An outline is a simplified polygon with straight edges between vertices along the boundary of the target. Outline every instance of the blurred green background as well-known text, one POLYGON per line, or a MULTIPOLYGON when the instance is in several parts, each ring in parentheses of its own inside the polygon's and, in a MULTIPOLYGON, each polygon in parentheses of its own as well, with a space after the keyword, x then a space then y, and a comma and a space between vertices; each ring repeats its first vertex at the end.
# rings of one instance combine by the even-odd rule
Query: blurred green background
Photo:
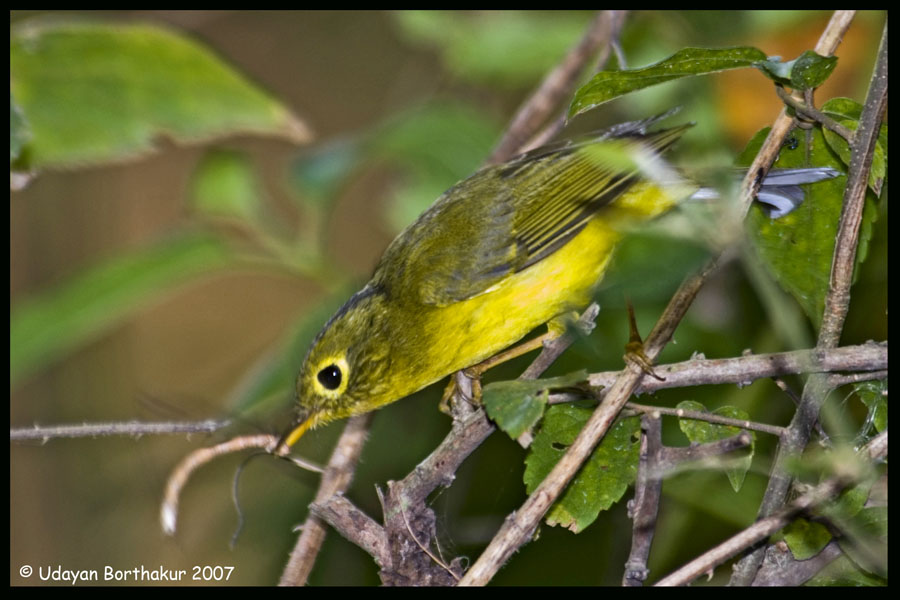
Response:
MULTIPOLYGON (((315 331, 368 274, 392 237, 445 189, 478 167, 525 96, 580 37, 593 13, 233 12, 152 12, 58 13, 52 17, 166 25, 206 45, 303 120, 317 136, 309 145, 245 134, 203 144, 180 145, 163 136, 155 141, 158 151, 135 160, 42 172, 23 190, 10 194, 10 297, 12 310, 46 296, 96 266, 201 230, 227 244, 229 260, 158 293, 65 352, 41 360, 10 384, 10 425, 234 417, 234 427, 217 435, 63 440, 10 446, 10 584, 40 584, 19 575, 21 565, 71 569, 190 568, 195 565, 234 565, 230 584, 275 584, 318 480, 275 460, 255 459, 242 476, 240 494, 247 522, 235 549, 228 549, 236 518, 229 494, 239 457, 224 458, 199 471, 185 490, 176 537, 163 536, 157 516, 165 478, 184 453, 241 432, 282 431, 289 421, 291 376, 315 331)), ((574 120, 567 133, 656 114, 678 104, 684 108, 675 119, 698 122, 676 150, 676 163, 726 166, 759 128, 771 123, 780 107, 768 80, 749 69, 653 87, 574 120)), ((619 368, 627 331, 623 295, 634 299, 641 331, 646 334, 675 287, 708 253, 703 243, 649 234, 624 248, 600 297, 601 313, 595 333, 575 346, 547 375, 619 368)), ((788 59, 814 46, 829 13, 737 12, 629 13, 621 44, 629 67, 655 62, 686 46, 753 46, 788 59)), ((667 480, 650 568, 652 581, 752 521, 765 485, 773 441, 762 435, 746 486, 736 495, 722 473, 687 472, 667 480)), ((738 260, 717 274, 703 291, 660 362, 686 359, 695 351, 714 357, 791 349, 815 339, 811 328, 785 295, 778 305, 793 307, 795 332, 774 326, 760 297, 759 283, 738 260)), ((522 448, 496 433, 463 465, 453 486, 434 497, 444 556, 468 555, 473 561, 507 515, 524 501, 522 448)), ((579 536, 547 526, 493 579, 496 584, 618 585, 631 540, 624 499, 579 536)), ((436 410, 441 385, 379 410, 349 497, 372 516, 381 515, 374 487, 404 477, 445 436, 451 422, 436 410)), ((870 252, 854 291, 843 343, 886 339, 886 202, 882 202, 870 252)), ((838 50, 838 68, 817 96, 863 98, 886 14, 860 13, 838 50)), ((741 406, 757 420, 783 425, 791 416, 790 401, 768 380, 746 387, 725 386, 660 393, 651 401, 670 406, 684 399, 741 406)), ((361 550, 330 534, 311 578, 311 584, 378 584, 376 566, 361 550)), ((342 423, 306 435, 297 451, 324 463, 342 423)), ((514 378, 527 362, 519 361, 491 372, 490 379, 514 378)), ((840 415, 858 420, 865 411, 836 397, 840 415)), ((48 14, 12 12, 12 28, 48 14)), ((686 445, 675 424, 666 424, 666 442, 686 445)))

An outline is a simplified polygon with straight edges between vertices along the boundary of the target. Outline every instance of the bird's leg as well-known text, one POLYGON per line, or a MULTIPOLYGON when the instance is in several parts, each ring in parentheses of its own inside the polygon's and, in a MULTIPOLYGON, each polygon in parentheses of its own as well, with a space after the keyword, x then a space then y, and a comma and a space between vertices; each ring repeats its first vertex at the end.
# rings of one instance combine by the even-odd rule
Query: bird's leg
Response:
POLYGON ((629 317, 630 337, 629 341, 625 346, 625 354, 622 358, 627 362, 631 362, 637 365, 647 374, 660 381, 665 381, 665 378, 660 376, 654 371, 652 362, 645 353, 643 347, 643 342, 638 330, 633 307, 629 299, 627 305, 629 317))
MULTIPOLYGON (((477 364, 462 370, 464 375, 472 380, 472 397, 466 399, 475 404, 480 404, 482 395, 481 376, 492 367, 515 358, 536 349, 542 348, 544 344, 558 337, 565 329, 551 321, 548 325, 548 332, 505 350, 477 364)), ((457 390, 456 378, 451 377, 439 405, 439 409, 446 414, 450 414, 450 402, 457 390)))

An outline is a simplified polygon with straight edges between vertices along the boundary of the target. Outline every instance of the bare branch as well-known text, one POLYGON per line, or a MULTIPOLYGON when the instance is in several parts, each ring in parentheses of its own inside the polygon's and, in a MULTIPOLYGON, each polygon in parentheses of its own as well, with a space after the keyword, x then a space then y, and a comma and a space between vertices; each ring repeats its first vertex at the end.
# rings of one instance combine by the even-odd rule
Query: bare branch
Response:
MULTIPOLYGON (((324 502, 336 494, 343 493, 349 486, 367 436, 373 413, 368 413, 350 418, 336 445, 325 471, 315 498, 316 503, 324 502)), ((300 585, 305 584, 326 534, 324 523, 318 516, 310 515, 302 527, 302 532, 292 552, 279 582, 281 586, 300 585)))
POLYGON ((97 423, 74 425, 39 426, 15 428, 10 429, 10 441, 40 440, 44 442, 57 438, 70 438, 116 436, 126 436, 137 437, 145 435, 151 435, 193 433, 212 433, 220 430, 230 425, 232 421, 211 419, 200 421, 176 422, 141 422, 137 421, 97 423))
POLYGON ((261 448, 271 452, 278 443, 279 438, 273 435, 265 434, 264 435, 246 436, 237 437, 212 447, 198 449, 185 456, 175 468, 167 481, 160 513, 161 524, 164 532, 170 535, 174 534, 176 530, 178 505, 181 491, 195 470, 219 456, 251 448, 261 448))
MULTIPOLYGON (((791 522, 797 514, 820 505, 835 497, 846 487, 856 481, 848 472, 826 480, 810 491, 799 497, 787 507, 770 516, 761 519, 741 532, 659 581, 656 585, 661 586, 685 585, 704 574, 743 550, 766 538, 791 522)), ((887 455, 887 432, 885 431, 870 442, 860 453, 873 460, 883 460, 887 455)))

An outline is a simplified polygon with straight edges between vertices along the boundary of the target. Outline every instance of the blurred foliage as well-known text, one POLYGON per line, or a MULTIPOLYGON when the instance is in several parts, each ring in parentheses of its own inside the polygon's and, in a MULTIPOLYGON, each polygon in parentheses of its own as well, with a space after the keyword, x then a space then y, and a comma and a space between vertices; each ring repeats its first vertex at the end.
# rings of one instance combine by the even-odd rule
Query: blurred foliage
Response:
MULTIPOLYGON (((102 190, 125 160, 148 154, 162 137, 209 146, 200 152, 177 155, 173 179, 184 179, 175 201, 188 215, 85 269, 10 285, 11 420, 81 418, 83 381, 107 387, 111 365, 82 373, 76 358, 109 341, 116 329, 165 297, 183 305, 186 323, 216 312, 220 297, 191 302, 188 285, 222 273, 259 275, 237 293, 288 280, 305 288, 287 316, 261 301, 249 309, 277 320, 277 335, 248 359, 224 364, 217 379, 233 383, 218 406, 252 424, 266 419, 284 428, 299 366, 317 330, 351 293, 378 252, 357 241, 365 231, 397 233, 452 184, 478 169, 521 100, 580 38, 593 12, 401 11, 386 13, 226 13, 197 20, 156 14, 158 20, 183 18, 178 27, 138 23, 25 19, 11 29, 10 170, 46 168, 12 207, 53 214, 61 202, 82 202, 88 222, 92 199, 64 194, 79 171, 46 171, 100 165, 94 185, 102 190), (275 161, 262 162, 264 139, 222 147, 213 140, 229 134, 264 134, 297 142, 306 129, 286 106, 305 107, 319 98, 325 136, 307 149, 279 146, 275 161), (405 61, 389 66, 397 81, 368 81, 364 74, 385 55, 377 44, 394 44, 405 61), (301 77, 322 62, 359 69, 308 82, 301 77), (354 109, 369 118, 367 127, 346 127, 354 109), (297 34, 307 21, 319 23, 320 37, 297 34), (370 255, 348 259, 338 251, 357 245, 370 255), (275 95, 253 81, 284 82, 275 95), (350 96, 331 79, 359 90, 350 96)), ((721 53, 744 52, 732 66, 754 66, 775 52, 801 59, 767 66, 800 87, 855 76, 823 110, 853 129, 863 95, 884 13, 860 13, 841 48, 864 47, 834 63, 802 53, 814 45, 828 14, 802 11, 629 12, 621 42, 625 66, 613 59, 604 77, 619 83, 612 89, 586 76, 574 100, 585 107, 631 92, 627 99, 575 117, 562 136, 683 106, 679 120, 698 122, 674 152, 678 164, 722 168, 730 151, 725 128, 763 125, 736 123, 774 92, 755 69, 732 73, 764 85, 736 99, 716 87, 721 75, 673 80, 674 58, 695 53, 679 76, 706 74, 725 68, 721 53), (789 52, 772 48, 784 39, 804 46, 789 52)), ((67 451, 54 468, 31 467, 26 485, 16 459, 27 449, 14 447, 11 457, 11 514, 46 505, 44 517, 11 520, 11 561, 75 565, 76 560, 153 562, 159 555, 243 564, 241 583, 273 583, 292 540, 286 530, 304 517, 318 481, 309 474, 265 476, 241 489, 253 523, 234 554, 219 554, 226 547, 231 515, 224 467, 209 476, 218 486, 187 498, 184 512, 198 518, 176 547, 156 542, 155 505, 162 479, 135 491, 133 449, 111 454, 104 442, 86 440, 83 466, 67 451), (97 546, 84 543, 86 527, 117 532, 97 546), (137 496, 146 503, 134 517, 119 512, 137 496), (54 550, 39 542, 38 521, 46 521, 54 550)), ((712 357, 809 345, 808 327, 791 299, 779 293, 767 273, 788 290, 816 324, 828 271, 844 177, 811 188, 800 210, 775 222, 753 209, 748 226, 762 261, 726 268, 704 288, 661 361, 684 360, 699 350, 712 357)), ((448 549, 476 556, 502 521, 547 474, 592 412, 590 407, 544 404, 552 379, 523 388, 502 382, 520 373, 526 358, 492 371, 484 390, 489 410, 512 436, 538 426, 528 455, 506 436, 495 435, 460 469, 453 486, 434 499, 448 549)), ((638 454, 638 418, 619 421, 549 515, 549 521, 583 534, 546 532, 511 560, 496 582, 614 584, 620 580, 630 529, 621 500, 634 478, 638 454)), ((548 375, 621 368, 622 345, 628 338, 623 297, 634 300, 640 329, 648 332, 680 281, 703 263, 720 241, 720 219, 686 206, 624 241, 600 290, 598 327, 554 364, 548 375)), ((684 471, 667 478, 651 564, 651 581, 754 520, 774 441, 764 435, 734 473, 684 471)), ((380 411, 352 495, 371 515, 380 510, 371 486, 409 473, 446 432, 448 422, 434 410, 434 389, 380 411)), ((845 340, 886 338, 886 202, 869 195, 858 254, 860 265, 845 340)), ((879 547, 860 542, 883 535, 887 512, 863 509, 858 491, 844 495, 843 526, 854 561, 838 560, 816 583, 882 584, 879 547)), ((720 386, 661 392, 652 401, 671 406, 689 399, 713 411, 776 424, 790 420, 790 404, 774 386, 762 381, 748 387, 720 386)), ((376 568, 363 552, 331 535, 313 574, 313 583, 377 583, 376 568)), ((887 427, 887 383, 858 385, 845 415, 863 442, 887 427)), ((842 169, 848 160, 842 140, 815 130, 808 155, 801 131, 795 149, 782 149, 779 166, 799 166, 812 157, 842 169)), ((11 270, 22 268, 23 245, 37 255, 52 247, 55 230, 20 231, 32 219, 11 227, 11 270)), ((187 367, 200 395, 210 395, 193 371, 217 359, 216 346, 243 346, 252 331, 224 343, 212 338, 187 367)), ((881 131, 871 186, 887 198, 887 125, 881 131)), ((326 428, 303 439, 300 450, 324 461, 338 429, 326 428)), ((798 524, 784 533, 812 553, 819 529, 798 524)), ((691 442, 734 432, 691 422, 691 442)), ((664 443, 685 444, 677 419, 664 419, 664 443)), ((121 192, 124 202, 145 202, 141 186, 121 192)), ((164 472, 180 456, 169 453, 150 469, 164 472)), ((221 318, 253 327, 258 322, 240 314, 221 318)), ((741 156, 745 160, 759 147, 761 132, 741 156)), ((109 412, 126 409, 113 391, 109 412)), ((165 390, 169 373, 155 376, 165 390)))
POLYGON ((10 48, 11 93, 24 111, 34 135, 16 166, 24 169, 77 166, 147 154, 158 136, 167 135, 178 141, 198 141, 241 131, 272 134, 302 140, 309 136, 305 126, 285 108, 199 44, 179 34, 154 26, 80 22, 31 22, 13 29, 10 48))
POLYGON ((427 10, 423 11, 396 11, 392 14, 401 32, 413 42, 434 47, 439 51, 448 70, 459 79, 482 85, 520 88, 530 86, 558 62, 569 48, 577 42, 592 17, 590 12, 575 13, 562 11, 484 11, 468 14, 456 12, 427 10))

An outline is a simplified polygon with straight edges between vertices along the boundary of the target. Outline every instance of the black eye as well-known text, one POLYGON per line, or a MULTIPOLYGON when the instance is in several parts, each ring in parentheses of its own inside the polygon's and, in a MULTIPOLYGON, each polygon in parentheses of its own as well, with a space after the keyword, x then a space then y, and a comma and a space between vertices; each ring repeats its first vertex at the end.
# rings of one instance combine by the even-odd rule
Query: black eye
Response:
POLYGON ((320 370, 317 375, 319 382, 326 388, 330 390, 335 390, 340 386, 342 379, 342 373, 339 367, 333 364, 331 364, 320 370))

